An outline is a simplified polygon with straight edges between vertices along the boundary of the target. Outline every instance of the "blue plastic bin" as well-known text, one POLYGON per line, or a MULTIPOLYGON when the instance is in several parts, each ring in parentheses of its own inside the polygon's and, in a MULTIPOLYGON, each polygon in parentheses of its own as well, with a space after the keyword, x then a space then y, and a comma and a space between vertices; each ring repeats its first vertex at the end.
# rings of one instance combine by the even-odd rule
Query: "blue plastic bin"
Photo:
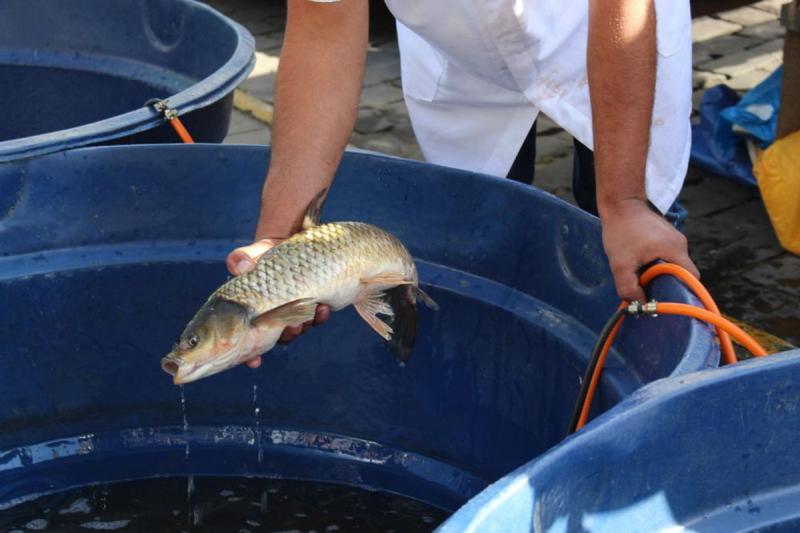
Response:
POLYGON ((104 143, 133 143, 178 142, 176 134, 153 109, 143 106, 150 98, 168 99, 169 105, 177 111, 197 142, 221 142, 227 133, 235 87, 244 80, 254 64, 254 39, 244 28, 205 5, 191 0, 158 0, 114 1, 92 0, 5 0, 0 3, 0 145, 0 162, 82 146, 104 143))
MULTIPOLYGON (((598 331, 617 305, 596 219, 544 192, 515 182, 404 160, 354 153, 346 154, 323 212, 323 220, 360 220, 377 224, 403 239, 417 259, 423 285, 442 308, 437 313, 422 308, 417 345, 406 368, 400 368, 380 338, 348 307, 286 348, 275 348, 256 372, 242 367, 184 387, 189 429, 182 428, 181 393, 158 363, 209 293, 226 279, 225 254, 252 237, 269 153, 265 146, 157 145, 85 148, 0 166, 0 406, 0 502, 94 482, 183 474, 279 476, 342 483, 397 492, 453 511, 491 482, 551 448, 563 439, 587 358, 598 331), (261 418, 254 418, 254 387, 261 418)), ((684 318, 627 321, 617 352, 611 355, 596 410, 607 410, 648 381, 717 365, 719 353, 707 328, 684 318)), ((691 301, 686 289, 670 278, 653 283, 654 296, 662 300, 691 301)))
POLYGON ((619 533, 650 531, 740 532, 746 531, 794 532, 800 530, 800 454, 796 453, 800 433, 800 351, 792 351, 719 369, 660 381, 643 388, 597 422, 542 457, 498 481, 468 503, 439 528, 439 533, 492 532, 515 533, 581 531, 619 533))

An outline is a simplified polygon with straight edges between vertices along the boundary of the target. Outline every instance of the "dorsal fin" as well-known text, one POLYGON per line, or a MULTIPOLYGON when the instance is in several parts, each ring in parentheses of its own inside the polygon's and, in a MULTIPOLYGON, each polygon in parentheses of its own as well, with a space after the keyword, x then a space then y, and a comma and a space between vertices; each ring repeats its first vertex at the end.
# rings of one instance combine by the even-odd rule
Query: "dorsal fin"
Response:
POLYGON ((309 204, 301 226, 303 230, 307 230, 314 226, 318 225, 321 217, 322 208, 329 188, 325 188, 316 194, 309 204))

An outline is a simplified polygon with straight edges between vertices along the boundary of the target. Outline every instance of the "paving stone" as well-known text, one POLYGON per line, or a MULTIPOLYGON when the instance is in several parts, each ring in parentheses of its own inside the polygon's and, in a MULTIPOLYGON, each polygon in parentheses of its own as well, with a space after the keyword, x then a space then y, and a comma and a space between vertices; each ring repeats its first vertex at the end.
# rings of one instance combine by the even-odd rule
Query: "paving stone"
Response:
POLYGON ((744 274, 745 278, 760 285, 775 286, 779 287, 784 291, 795 296, 798 307, 798 317, 800 317, 800 257, 786 253, 778 257, 757 265, 744 274))
POLYGON ((692 106, 693 110, 699 112, 700 105, 704 94, 705 94, 706 89, 702 88, 704 89, 699 89, 694 91, 692 97, 692 106))
MULTIPOLYGON (((687 177, 680 195, 680 202, 689 211, 689 216, 694 220, 734 207, 754 198, 756 194, 754 189, 725 178, 709 175, 704 172, 699 172, 702 177, 696 180, 687 177)), ((689 174, 698 172, 696 167, 690 167, 689 174)))
POLYGON ((370 134, 388 130, 393 127, 393 123, 381 113, 371 108, 362 108, 359 109, 357 118, 354 129, 359 133, 364 134, 370 134))
POLYGON ((234 109, 231 116, 231 120, 228 134, 231 135, 233 134, 244 133, 261 130, 267 127, 264 123, 241 111, 234 109))
POLYGON ((369 107, 378 108, 403 100, 403 91, 388 83, 381 83, 374 85, 368 86, 362 89, 360 100, 360 105, 369 107))
POLYGON ((535 167, 535 174, 533 184, 537 187, 561 198, 571 203, 575 203, 572 191, 572 175, 573 163, 571 154, 564 157, 549 161, 546 163, 537 163, 535 167))
POLYGON ((725 35, 699 43, 693 44, 693 64, 697 64, 750 48, 761 44, 764 39, 760 40, 738 34, 732 35, 725 35))
POLYGON ((702 280, 725 315, 732 317, 778 337, 796 346, 800 346, 800 315, 797 310, 797 297, 783 291, 775 285, 760 285, 747 280, 738 272, 728 272, 721 270, 714 272, 704 272, 702 280))
POLYGON ((540 113, 537 118, 537 135, 545 135, 561 131, 562 128, 557 124, 549 117, 543 113, 540 113))
POLYGON ((400 62, 399 55, 394 52, 381 50, 367 53, 364 79, 362 85, 366 87, 400 78, 400 62))
POLYGON ((231 134, 224 139, 224 144, 250 144, 265 145, 271 143, 271 132, 266 126, 262 129, 255 131, 231 134))
POLYGON ((693 89, 705 89, 724 83, 727 79, 727 77, 721 74, 698 70, 694 70, 692 74, 692 79, 693 89))
POLYGON ((686 233, 696 262, 702 271, 732 271, 745 268, 783 253, 772 228, 761 200, 752 200, 741 205, 707 217, 698 217, 687 221, 686 233))
POLYGON ((697 18, 692 21, 692 39, 694 43, 706 41, 724 35, 732 34, 742 29, 741 25, 706 16, 697 18))
POLYGON ((255 46, 258 51, 267 52, 275 55, 279 55, 278 49, 282 46, 284 34, 280 32, 263 35, 259 35, 255 36, 255 46))
POLYGON ((772 71, 761 69, 755 69, 736 76, 727 81, 726 84, 732 89, 739 91, 748 91, 766 79, 772 72, 772 71))
POLYGON ((560 129, 557 133, 545 135, 537 135, 536 146, 536 159, 537 163, 544 163, 551 160, 562 158, 572 153, 574 146, 572 136, 560 129))
POLYGON ((704 70, 711 71, 733 77, 755 69, 773 70, 782 63, 783 40, 775 39, 752 48, 734 53, 723 57, 699 64, 698 66, 704 70))
POLYGON ((754 8, 766 11, 776 16, 780 15, 782 6, 792 0, 764 0, 755 3, 751 6, 754 8))
POLYGON ((776 15, 766 11, 747 6, 723 12, 717 14, 716 17, 722 20, 744 26, 750 26, 763 23, 772 20, 776 20, 776 15))
POLYGON ((747 27, 736 35, 760 39, 765 41, 774 39, 783 38, 786 30, 779 20, 774 20, 767 22, 747 27))

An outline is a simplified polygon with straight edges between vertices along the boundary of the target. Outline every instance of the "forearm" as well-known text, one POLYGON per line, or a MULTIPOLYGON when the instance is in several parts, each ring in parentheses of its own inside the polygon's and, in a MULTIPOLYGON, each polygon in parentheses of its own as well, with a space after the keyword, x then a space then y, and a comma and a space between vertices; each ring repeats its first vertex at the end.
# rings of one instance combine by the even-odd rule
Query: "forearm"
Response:
POLYGON ((275 115, 273 124, 271 161, 261 200, 262 206, 255 239, 287 237, 298 230, 306 207, 316 193, 329 185, 340 161, 356 117, 368 37, 368 0, 345 0, 334 3, 314 3, 307 0, 289 0, 288 5, 287 25, 276 85, 275 115))
POLYGON ((629 201, 646 201, 645 174, 655 87, 656 67, 656 22, 653 0, 590 0, 588 52, 588 75, 592 109, 598 209, 602 219, 629 201))

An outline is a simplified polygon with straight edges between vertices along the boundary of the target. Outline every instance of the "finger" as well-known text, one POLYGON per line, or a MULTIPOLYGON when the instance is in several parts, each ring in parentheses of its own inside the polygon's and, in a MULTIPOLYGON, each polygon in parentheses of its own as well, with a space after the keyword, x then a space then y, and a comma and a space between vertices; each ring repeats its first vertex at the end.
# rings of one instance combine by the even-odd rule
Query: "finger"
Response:
POLYGON ((247 361, 246 360, 246 365, 251 368, 255 369, 260 367, 262 363, 262 359, 261 356, 258 356, 254 358, 247 361))
POLYGON ((616 289, 620 298, 627 301, 633 301, 646 302, 646 297, 644 291, 638 282, 638 278, 635 267, 633 263, 623 263, 612 268, 616 289))
POLYGON ((279 338, 278 343, 282 345, 284 345, 290 343, 293 339, 294 341, 295 336, 290 333, 287 329, 285 329, 279 338))
POLYGON ((329 319, 331 311, 329 306, 325 305, 318 305, 315 313, 315 317, 313 321, 313 325, 319 325, 325 323, 329 319))
POLYGON ((250 271, 255 267, 256 262, 260 256, 275 245, 273 241, 268 239, 264 239, 247 246, 238 248, 232 251, 228 256, 225 264, 232 275, 240 275, 250 271))

